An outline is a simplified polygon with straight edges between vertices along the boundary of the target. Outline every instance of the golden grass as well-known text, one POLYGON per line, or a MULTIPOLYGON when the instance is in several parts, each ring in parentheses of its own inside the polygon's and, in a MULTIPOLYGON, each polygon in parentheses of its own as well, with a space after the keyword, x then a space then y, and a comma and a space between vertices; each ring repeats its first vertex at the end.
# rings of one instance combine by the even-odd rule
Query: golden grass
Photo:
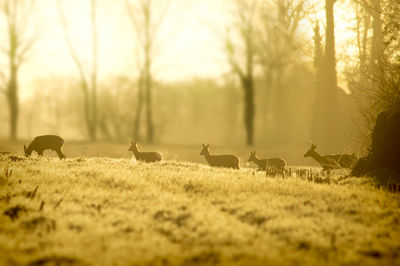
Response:
POLYGON ((0 161, 0 265, 22 264, 41 265, 51 264, 128 265, 286 265, 290 264, 327 265, 389 265, 400 264, 400 195, 377 189, 368 178, 350 178, 329 184, 319 184, 298 178, 265 177, 265 172, 257 172, 252 169, 233 170, 213 168, 199 164, 174 161, 164 161, 152 164, 139 163, 132 159, 92 158, 81 157, 63 160, 46 157, 11 161, 9 155, 2 155, 0 161))

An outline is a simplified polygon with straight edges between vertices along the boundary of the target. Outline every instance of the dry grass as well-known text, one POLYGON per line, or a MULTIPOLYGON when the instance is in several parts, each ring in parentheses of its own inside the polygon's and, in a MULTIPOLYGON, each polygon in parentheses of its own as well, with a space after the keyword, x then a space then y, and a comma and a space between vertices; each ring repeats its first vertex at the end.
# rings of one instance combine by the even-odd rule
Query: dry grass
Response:
POLYGON ((146 264, 151 265, 278 265, 282 264, 337 265, 389 265, 400 264, 400 195, 377 189, 368 178, 349 178, 327 183, 317 183, 297 177, 286 178, 276 177, 266 177, 265 172, 257 172, 252 169, 231 170, 211 168, 205 165, 173 161, 165 161, 153 164, 139 163, 131 159, 94 158, 78 157, 61 161, 55 158, 32 158, 14 161, 9 155, 0 155, 0 264, 61 265, 81 264, 104 265, 146 264))

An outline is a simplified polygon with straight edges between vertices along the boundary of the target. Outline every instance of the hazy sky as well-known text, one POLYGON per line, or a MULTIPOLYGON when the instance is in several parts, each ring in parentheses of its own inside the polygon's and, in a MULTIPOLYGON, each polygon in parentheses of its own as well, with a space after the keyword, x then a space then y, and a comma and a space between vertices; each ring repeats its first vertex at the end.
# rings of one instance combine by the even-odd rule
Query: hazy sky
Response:
MULTIPOLYGON (((169 80, 178 80, 198 76, 202 77, 209 76, 217 77, 229 69, 224 59, 224 54, 220 52, 223 43, 216 31, 224 29, 225 25, 229 25, 231 19, 229 9, 233 2, 229 0, 172 0, 168 14, 159 32, 160 49, 154 67, 154 72, 158 79, 169 80)), ((20 75, 22 96, 29 96, 31 81, 41 77, 45 78, 53 76, 77 76, 77 70, 70 55, 59 20, 57 9, 56 0, 38 0, 35 10, 33 21, 30 25, 30 32, 35 31, 38 37, 31 57, 21 70, 20 75)), ((124 0, 98 0, 99 60, 99 77, 105 79, 112 75, 137 75, 136 52, 135 47, 136 43, 135 34, 127 14, 124 0)), ((72 40, 77 52, 87 68, 90 69, 91 55, 91 38, 89 4, 90 0, 62 0, 63 8, 72 40)), ((348 25, 343 22, 343 13, 336 13, 336 26, 337 38, 338 54, 340 62, 341 50, 340 45, 346 43, 340 40, 346 37, 343 33, 348 25)), ((6 66, 6 58, 2 55, 0 62, 2 68, 6 66)), ((4 26, 4 19, 1 17, 1 32, 5 33, 4 26)), ((165 3, 167 0, 155 0, 156 3, 165 3)), ((0 40, 5 40, 5 34, 0 34, 0 40)), ((319 16, 323 19, 324 13, 322 8, 319 16)), ((156 6, 155 15, 159 11, 156 6)))
MULTIPOLYGON (((218 76, 228 68, 221 58, 219 43, 221 43, 220 38, 211 28, 216 26, 221 27, 227 23, 226 0, 172 0, 169 11, 159 31, 159 51, 155 61, 154 70, 157 78, 168 80, 184 79, 188 77, 199 76, 218 76)), ((30 81, 39 77, 48 77, 54 75, 76 75, 77 71, 69 52, 59 21, 56 0, 39 0, 36 9, 36 13, 30 31, 36 30, 38 37, 32 55, 28 61, 21 70, 21 88, 23 92, 27 92, 30 81)), ((112 75, 131 74, 136 75, 137 68, 136 66, 135 33, 126 11, 124 0, 99 0, 98 9, 99 51, 99 73, 100 79, 112 75)), ((68 25, 68 29, 77 52, 87 68, 90 69, 91 55, 91 37, 89 5, 89 0, 62 0, 63 8, 68 25)), ((0 61, 5 67, 5 57, 0 61)), ((165 0, 156 0, 155 2, 165 3, 165 0)), ((0 38, 4 40, 6 36, 2 34, 0 38)), ((155 9, 155 15, 159 11, 155 9)))

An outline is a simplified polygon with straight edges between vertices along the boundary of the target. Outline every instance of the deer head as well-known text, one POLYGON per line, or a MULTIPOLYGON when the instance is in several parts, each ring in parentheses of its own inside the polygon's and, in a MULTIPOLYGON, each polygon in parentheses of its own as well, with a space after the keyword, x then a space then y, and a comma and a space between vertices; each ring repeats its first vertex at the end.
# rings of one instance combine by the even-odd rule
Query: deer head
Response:
POLYGON ((136 141, 130 141, 130 146, 128 150, 128 151, 132 151, 133 152, 139 150, 137 149, 137 145, 136 141))
POLYGON ((248 159, 248 163, 249 162, 255 161, 256 157, 256 151, 254 150, 255 151, 250 151, 250 155, 248 159))
POLYGON ((312 144, 311 145, 311 146, 309 150, 304 154, 304 157, 310 157, 315 151, 318 145, 312 144))
POLYGON ((200 155, 204 155, 209 154, 209 144, 206 145, 202 144, 202 149, 200 153, 200 155))

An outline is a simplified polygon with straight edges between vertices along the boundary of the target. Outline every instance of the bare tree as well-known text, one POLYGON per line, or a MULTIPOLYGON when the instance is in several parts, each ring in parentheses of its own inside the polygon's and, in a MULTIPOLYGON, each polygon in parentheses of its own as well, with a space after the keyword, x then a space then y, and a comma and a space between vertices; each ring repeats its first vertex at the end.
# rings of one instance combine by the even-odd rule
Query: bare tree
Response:
POLYGON ((364 119, 365 125, 367 132, 371 131, 376 119, 377 114, 384 110, 391 114, 399 109, 400 95, 398 88, 399 80, 399 69, 400 61, 397 54, 400 45, 398 34, 400 27, 400 3, 395 0, 380 1, 374 0, 353 0, 356 4, 356 11, 363 16, 358 16, 359 21, 358 24, 364 23, 362 36, 357 26, 358 46, 360 51, 359 56, 359 78, 353 76, 351 71, 347 77, 353 93, 358 99, 359 110, 364 119), (372 36, 369 36, 368 32, 372 32, 372 36))
POLYGON ((98 44, 97 21, 97 0, 90 0, 91 36, 92 34, 92 67, 91 71, 87 71, 84 69, 82 61, 79 57, 75 49, 68 31, 67 28, 67 23, 62 8, 61 0, 57 0, 57 4, 60 20, 64 34, 70 53, 79 73, 80 83, 84 98, 84 119, 87 129, 89 138, 94 141, 97 137, 98 117, 97 98, 98 76, 98 44))
POLYGON ((5 94, 8 103, 10 122, 10 130, 9 135, 11 139, 16 139, 18 132, 19 102, 19 86, 18 82, 19 76, 19 71, 21 66, 26 60, 28 53, 31 49, 35 39, 35 37, 29 36, 27 31, 29 23, 32 20, 31 15, 36 0, 2 0, 0 3, 1 12, 5 18, 8 37, 8 46, 4 47, 3 51, 8 58, 8 75, 4 73, 0 73, 1 82, 0 87, 1 91, 5 94))
POLYGON ((309 12, 306 0, 275 0, 264 4, 262 8, 262 16, 260 34, 259 34, 261 41, 260 60, 265 76, 268 99, 264 99, 266 103, 264 107, 267 111, 272 113, 274 118, 273 123, 275 129, 273 133, 275 140, 279 142, 287 142, 290 135, 291 122, 293 115, 290 108, 293 103, 294 92, 299 90, 299 86, 293 87, 287 85, 289 80, 297 78, 292 72, 296 67, 300 65, 303 59, 297 55, 302 53, 301 49, 305 47, 298 39, 299 29, 299 25, 309 12))
POLYGON ((258 1, 253 1, 235 0, 236 7, 235 14, 238 19, 231 29, 236 33, 239 38, 239 43, 233 41, 229 30, 226 40, 226 52, 229 63, 234 74, 239 78, 244 95, 244 121, 246 132, 246 145, 254 145, 254 129, 255 107, 254 97, 255 93, 254 80, 254 74, 256 63, 256 32, 255 28, 256 20, 256 14, 259 3, 258 1))
POLYGON ((138 102, 134 124, 133 134, 135 138, 139 138, 139 131, 142 112, 142 108, 145 107, 147 137, 147 141, 151 143, 154 141, 154 133, 152 101, 153 82, 154 80, 152 68, 155 58, 154 52, 155 54, 156 41, 160 26, 166 17, 171 1, 169 0, 164 2, 164 6, 161 12, 161 15, 155 16, 154 13, 154 0, 140 0, 133 4, 130 0, 125 0, 128 15, 132 23, 134 31, 137 37, 138 45, 137 62, 140 73, 138 85, 138 102))

